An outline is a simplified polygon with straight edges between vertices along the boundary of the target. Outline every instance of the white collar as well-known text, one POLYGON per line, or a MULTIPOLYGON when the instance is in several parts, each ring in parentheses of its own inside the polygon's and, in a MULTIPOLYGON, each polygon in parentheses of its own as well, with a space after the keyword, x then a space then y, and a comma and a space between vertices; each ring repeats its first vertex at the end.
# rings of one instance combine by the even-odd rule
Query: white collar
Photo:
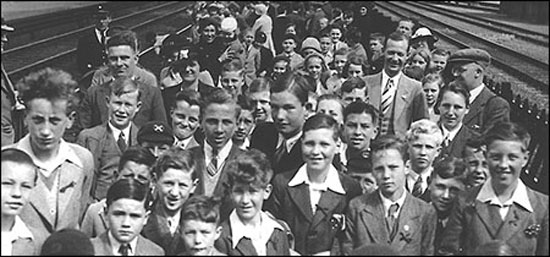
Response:
POLYGON ((248 150, 250 146, 250 141, 248 137, 245 137, 244 141, 240 147, 240 149, 244 150, 248 150))
MULTIPOLYGON (((227 143, 222 148, 218 153, 218 160, 221 162, 218 162, 218 166, 223 162, 225 161, 229 154, 231 149, 232 149, 233 143, 231 139, 229 139, 227 143)), ((205 160, 207 165, 214 156, 212 156, 212 150, 213 148, 207 143, 205 138, 204 148, 205 160)))
POLYGON ((15 215, 14 219, 14 223, 12 228, 11 231, 6 232, 2 232, 2 237, 3 241, 5 236, 6 237, 7 241, 11 243, 12 243, 16 240, 22 238, 28 238, 32 239, 34 238, 32 233, 24 222, 19 216, 20 215, 15 215))
POLYGON ((262 211, 259 212, 261 222, 260 223, 259 227, 254 227, 245 225, 240 219, 237 214, 234 209, 229 216, 229 222, 231 229, 231 234, 232 246, 234 250, 242 238, 248 238, 252 241, 265 246, 269 240, 274 230, 277 229, 284 231, 281 225, 266 214, 262 211))
POLYGON ((484 83, 480 83, 482 84, 480 85, 474 89, 470 90, 470 92, 469 103, 472 104, 475 99, 479 96, 485 87, 484 83))
POLYGON ((463 124, 462 121, 457 127, 450 131, 446 129, 444 125, 442 123, 441 127, 443 134, 443 140, 448 137, 449 140, 452 141, 458 133, 460 130, 463 124))
POLYGON ((25 152, 31 157, 34 162, 36 166, 43 170, 47 171, 51 173, 56 168, 60 165, 67 160, 81 168, 83 168, 83 165, 80 159, 76 154, 68 143, 61 138, 60 141, 58 153, 54 160, 47 164, 42 162, 37 158, 32 149, 30 142, 30 134, 28 134, 18 142, 16 147, 25 152))
POLYGON ((329 189, 336 193, 343 194, 347 194, 343 187, 340 180, 338 172, 335 167, 331 165, 327 174, 325 181, 321 184, 312 183, 309 179, 307 172, 307 164, 303 164, 296 173, 293 177, 288 183, 288 186, 294 187, 299 185, 303 183, 307 184, 310 188, 314 188, 320 191, 325 191, 329 189))
POLYGON ((510 205, 514 202, 521 206, 530 212, 534 212, 532 207, 527 193, 527 189, 524 183, 518 178, 517 186, 513 193, 511 198, 507 201, 505 203, 501 203, 496 194, 491 184, 491 178, 489 178, 483 185, 480 190, 479 194, 477 195, 476 199, 484 203, 489 201, 489 204, 493 204, 501 206, 510 205))
MULTIPOLYGON (((112 234, 110 228, 108 232, 107 231, 109 241, 111 245, 112 253, 112 254, 116 256, 120 256, 122 254, 118 253, 121 243, 116 240, 112 234)), ((129 244, 130 248, 128 253, 129 253, 130 256, 135 256, 136 254, 137 241, 139 236, 138 234, 129 244)))
POLYGON ((293 147, 297 142, 300 138, 302 136, 303 132, 301 129, 297 134, 287 139, 285 139, 283 135, 279 133, 277 148, 283 143, 281 142, 286 142, 286 147, 287 153, 290 153, 293 147))
POLYGON ((382 85, 381 83, 382 93, 386 85, 389 78, 390 79, 391 78, 393 80, 394 86, 393 88, 396 88, 399 82, 402 75, 402 73, 400 70, 395 76, 391 77, 386 73, 384 69, 382 71, 382 85))
POLYGON ((387 216, 388 212, 389 209, 392 204, 397 203, 399 206, 398 211, 397 209, 396 215, 398 215, 404 204, 405 199, 407 194, 406 190, 403 189, 403 191, 402 195, 397 201, 393 202, 389 199, 384 196, 380 190, 378 190, 378 192, 381 198, 382 204, 383 202, 384 211, 384 215, 387 216))
POLYGON ((421 176, 422 176, 423 181, 427 182, 428 176, 429 178, 432 173, 433 169, 433 166, 429 166, 428 168, 424 170, 419 174, 412 169, 412 167, 409 168, 407 175, 409 177, 414 181, 416 181, 420 175, 421 176))
POLYGON ((125 140, 127 145, 128 145, 129 140, 131 123, 125 128, 121 130, 113 126, 110 121, 108 121, 108 125, 111 130, 114 137, 115 141, 117 141, 119 137, 121 132, 123 132, 125 136, 125 140))
POLYGON ((185 149, 188 145, 193 137, 193 135, 192 135, 187 138, 182 140, 178 139, 175 135, 174 138, 174 144, 172 145, 176 146, 181 147, 179 148, 185 149))

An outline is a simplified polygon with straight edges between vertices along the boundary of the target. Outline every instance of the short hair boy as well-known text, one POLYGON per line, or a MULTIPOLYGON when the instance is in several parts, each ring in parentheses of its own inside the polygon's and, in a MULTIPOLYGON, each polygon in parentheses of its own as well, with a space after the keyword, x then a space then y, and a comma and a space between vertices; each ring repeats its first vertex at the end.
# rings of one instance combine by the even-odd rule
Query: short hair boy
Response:
POLYGON ((181 218, 182 236, 187 250, 183 255, 202 256, 220 256, 224 254, 217 250, 214 245, 216 240, 221 236, 222 230, 220 224, 219 201, 213 197, 202 195, 190 197, 183 207, 181 218))

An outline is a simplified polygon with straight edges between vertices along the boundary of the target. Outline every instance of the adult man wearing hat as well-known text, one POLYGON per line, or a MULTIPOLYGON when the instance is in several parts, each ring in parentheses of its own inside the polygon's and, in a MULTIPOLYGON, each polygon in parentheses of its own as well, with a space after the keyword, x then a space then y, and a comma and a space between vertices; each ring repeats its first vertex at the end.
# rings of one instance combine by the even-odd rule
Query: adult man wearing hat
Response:
MULTIPOLYGON (((1 81, 1 144, 2 146, 14 143, 22 137, 24 132, 23 117, 23 113, 24 107, 18 97, 18 92, 9 78, 4 66, 1 62, 1 70, 2 74, 1 81)), ((7 33, 15 30, 12 26, 8 25, 2 16, 1 21, 1 51, 3 55, 5 45, 8 42, 7 33)))
POLYGON ((94 14, 93 17, 95 21, 95 26, 93 30, 87 31, 85 35, 79 39, 77 49, 77 67, 82 77, 93 71, 104 64, 106 60, 106 55, 105 48, 107 37, 107 33, 111 19, 111 14, 100 5, 99 4, 98 9, 94 14))
POLYGON ((471 48, 456 51, 450 56, 449 61, 450 70, 456 82, 465 85, 470 92, 469 105, 470 103, 470 109, 463 120, 463 124, 477 132, 484 132, 498 121, 509 121, 510 106, 506 100, 490 91, 483 82, 484 76, 491 61, 491 57, 489 53, 483 49, 471 48))

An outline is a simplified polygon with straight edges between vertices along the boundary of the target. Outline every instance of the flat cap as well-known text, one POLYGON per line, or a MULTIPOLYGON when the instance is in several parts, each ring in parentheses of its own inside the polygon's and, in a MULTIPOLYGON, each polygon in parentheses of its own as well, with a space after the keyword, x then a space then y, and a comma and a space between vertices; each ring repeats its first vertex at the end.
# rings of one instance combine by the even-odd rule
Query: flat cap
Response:
POLYGON ((175 139, 174 138, 172 130, 166 123, 159 121, 152 121, 143 125, 139 130, 137 136, 137 140, 140 145, 144 142, 161 143, 172 145, 175 139))
POLYGON ((449 63, 469 63, 473 62, 478 64, 484 68, 489 67, 491 60, 491 55, 486 51, 482 49, 474 48, 470 48, 466 49, 462 49, 455 52, 451 55, 449 59, 449 63))
POLYGON ((314 49, 317 53, 321 53, 320 44, 319 40, 318 40, 314 37, 308 37, 304 40, 303 40, 301 48, 301 51, 303 51, 307 49, 314 49))

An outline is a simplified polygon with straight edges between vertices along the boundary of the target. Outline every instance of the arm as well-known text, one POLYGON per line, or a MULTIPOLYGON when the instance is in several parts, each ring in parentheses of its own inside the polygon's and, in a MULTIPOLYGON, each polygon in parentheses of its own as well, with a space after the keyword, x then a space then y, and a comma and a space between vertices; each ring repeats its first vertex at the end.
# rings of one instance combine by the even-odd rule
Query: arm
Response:
POLYGON ((354 242, 357 231, 356 232, 357 220, 357 205, 358 201, 351 201, 348 209, 346 212, 346 227, 344 231, 344 235, 341 242, 341 254, 344 255, 349 256, 354 248, 354 242))
POLYGON ((425 217, 424 222, 421 245, 421 255, 434 255, 434 240, 437 221, 437 216, 435 208, 430 204, 428 213, 425 217))
POLYGON ((499 96, 495 96, 488 101, 483 114, 483 130, 487 130, 489 128, 494 124, 500 121, 510 121, 510 107, 508 102, 499 96))

